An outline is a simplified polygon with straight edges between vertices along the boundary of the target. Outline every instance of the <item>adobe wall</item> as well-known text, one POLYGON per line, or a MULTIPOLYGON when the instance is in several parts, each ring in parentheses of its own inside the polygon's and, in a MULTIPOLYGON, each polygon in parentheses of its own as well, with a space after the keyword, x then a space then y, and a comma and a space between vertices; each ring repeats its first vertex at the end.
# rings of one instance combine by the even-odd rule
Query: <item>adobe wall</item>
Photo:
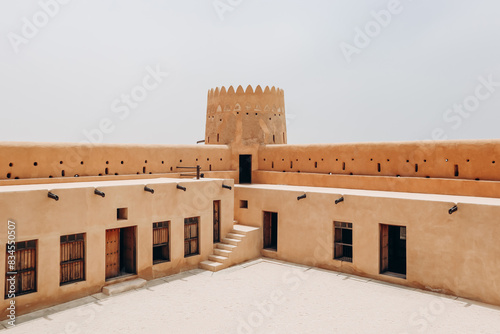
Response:
POLYGON ((490 200, 480 205, 480 199, 471 200, 449 196, 435 196, 419 194, 400 195, 396 193, 387 196, 359 190, 357 195, 344 195, 345 201, 335 206, 334 201, 342 195, 338 189, 295 187, 292 191, 285 186, 249 186, 237 185, 235 191, 235 219, 243 224, 261 228, 263 224, 263 211, 278 212, 278 252, 262 251, 263 255, 283 260, 362 276, 384 281, 468 298, 500 306, 500 281, 500 244, 497 237, 500 233, 500 200, 490 200), (380 224, 406 226, 407 268, 406 279, 380 274, 380 224), (349 222, 353 224, 353 263, 333 260, 333 221, 349 222), (447 212, 458 201, 459 210, 451 215, 447 212), (240 208, 240 200, 248 200, 248 209, 240 208), (307 197, 299 201, 296 197, 305 193, 307 197))
POLYGON ((326 173, 350 175, 390 176, 419 177, 500 181, 500 140, 465 140, 463 141, 427 141, 379 143, 331 144, 299 145, 277 145, 261 146, 259 150, 259 170, 274 171, 317 173, 326 173))
POLYGON ((490 197, 495 198, 500 198, 500 181, 478 181, 472 180, 412 177, 367 176, 363 175, 349 175, 317 173, 277 172, 255 170, 252 175, 253 182, 257 184, 266 184, 308 186, 372 190, 433 194, 490 197))
POLYGON ((208 92, 205 144, 226 144, 239 143, 247 145, 256 144, 286 144, 287 140, 284 98, 284 91, 274 87, 266 87, 263 92, 262 87, 256 86, 255 93, 250 85, 245 91, 240 85, 236 91, 231 85, 227 91, 225 87, 213 89, 208 92))
MULTIPOLYGON (((233 186, 232 180, 216 180, 212 179, 198 180, 150 179, 144 180, 20 186, 0 187, 0 239, 2 243, 0 250, 0 274, 4 283, 6 264, 7 219, 16 221, 16 241, 38 240, 37 251, 37 292, 16 297, 16 314, 18 315, 99 292, 104 285, 108 284, 105 280, 105 250, 106 244, 105 233, 106 229, 137 226, 137 276, 146 279, 151 279, 198 267, 199 262, 206 260, 213 251, 213 200, 221 200, 221 235, 226 235, 233 228, 233 208, 234 190, 222 189, 222 183, 233 186), (86 280, 61 286, 59 284, 60 270, 60 235, 86 233, 85 250, 86 280), (152 222, 170 221, 170 262, 152 265, 152 222), (184 258, 184 218, 200 216, 200 254, 184 258), (117 220, 116 208, 128 208, 128 220, 117 220), (47 197, 48 190, 58 195, 60 199, 56 201, 47 197), (95 186, 106 194, 104 198, 94 194, 95 186), (144 191, 144 184, 156 190, 154 194, 144 191), (188 189, 184 192, 175 188, 178 183, 188 189)), ((8 301, 1 296, 0 301, 0 319, 5 319, 8 301)))
POLYGON ((188 170, 178 169, 177 166, 193 166, 200 165, 203 171, 228 171, 232 169, 231 152, 227 146, 217 145, 138 145, 78 144, 2 142, 0 146, 0 180, 22 179, 29 178, 54 178, 59 177, 72 178, 76 175, 83 176, 128 175, 166 173, 181 173, 188 170))

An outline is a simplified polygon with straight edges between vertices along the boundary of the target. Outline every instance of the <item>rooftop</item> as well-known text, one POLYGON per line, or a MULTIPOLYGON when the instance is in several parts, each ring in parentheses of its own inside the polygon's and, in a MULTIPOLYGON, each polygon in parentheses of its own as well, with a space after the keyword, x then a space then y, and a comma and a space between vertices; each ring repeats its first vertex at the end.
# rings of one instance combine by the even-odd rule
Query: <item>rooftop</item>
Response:
POLYGON ((474 204, 500 206, 500 198, 478 197, 468 196, 446 195, 422 193, 413 193, 390 191, 383 191, 339 188, 317 187, 284 185, 262 184, 239 184, 234 186, 238 188, 263 189, 270 191, 274 190, 289 191, 296 191, 302 193, 338 194, 343 196, 347 195, 352 196, 361 196, 385 198, 396 199, 404 199, 428 201, 474 204))
POLYGON ((486 305, 456 297, 447 296, 330 271, 268 259, 257 259, 214 273, 198 269, 150 281, 143 288, 111 297, 106 296, 101 293, 54 307, 18 317, 16 327, 10 329, 8 333, 140 333, 354 333, 497 333, 500 326, 500 307, 486 305))

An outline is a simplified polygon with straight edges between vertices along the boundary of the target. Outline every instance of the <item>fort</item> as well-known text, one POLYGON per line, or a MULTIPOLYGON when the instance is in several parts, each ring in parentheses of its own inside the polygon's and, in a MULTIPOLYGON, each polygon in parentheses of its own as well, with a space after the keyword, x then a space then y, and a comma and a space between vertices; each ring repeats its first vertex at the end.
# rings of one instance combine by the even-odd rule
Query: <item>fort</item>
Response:
POLYGON ((287 144, 284 91, 279 87, 232 87, 208 90, 204 144, 182 145, 133 145, 0 142, 0 241, 0 275, 4 280, 4 298, 0 299, 1 319, 6 319, 10 302, 7 242, 10 221, 15 222, 16 251, 15 268, 15 306, 18 315, 112 289, 125 282, 149 280, 197 268, 215 271, 249 260, 264 257, 296 263, 499 305, 500 245, 496 237, 500 232, 500 140, 423 141, 411 142, 296 145, 287 144))

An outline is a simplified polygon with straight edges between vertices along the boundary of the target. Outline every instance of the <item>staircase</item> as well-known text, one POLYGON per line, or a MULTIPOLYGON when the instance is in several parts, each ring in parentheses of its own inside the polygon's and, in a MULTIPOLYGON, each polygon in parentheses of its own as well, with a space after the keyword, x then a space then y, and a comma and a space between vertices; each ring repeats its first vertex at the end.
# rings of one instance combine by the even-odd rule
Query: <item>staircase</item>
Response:
POLYGON ((231 266, 259 256, 259 248, 255 241, 258 233, 259 228, 239 224, 235 224, 232 229, 221 242, 214 245, 214 250, 213 254, 208 256, 208 260, 200 263, 200 268, 216 272, 231 266))

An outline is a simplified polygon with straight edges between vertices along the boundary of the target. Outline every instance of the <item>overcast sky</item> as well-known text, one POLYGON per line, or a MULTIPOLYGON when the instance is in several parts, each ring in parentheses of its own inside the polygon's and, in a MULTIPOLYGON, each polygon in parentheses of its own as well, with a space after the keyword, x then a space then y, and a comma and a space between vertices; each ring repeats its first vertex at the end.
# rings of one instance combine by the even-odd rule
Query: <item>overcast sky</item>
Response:
POLYGON ((288 120, 288 142, 292 144, 381 141, 405 141, 437 138, 460 139, 500 138, 500 2, 496 0, 399 0, 341 0, 215 0, 140 1, 124 0, 25 0, 0 2, 0 141, 75 142, 86 140, 109 143, 193 144, 204 137, 207 90, 218 86, 241 85, 277 86, 285 90, 285 103, 288 120))

